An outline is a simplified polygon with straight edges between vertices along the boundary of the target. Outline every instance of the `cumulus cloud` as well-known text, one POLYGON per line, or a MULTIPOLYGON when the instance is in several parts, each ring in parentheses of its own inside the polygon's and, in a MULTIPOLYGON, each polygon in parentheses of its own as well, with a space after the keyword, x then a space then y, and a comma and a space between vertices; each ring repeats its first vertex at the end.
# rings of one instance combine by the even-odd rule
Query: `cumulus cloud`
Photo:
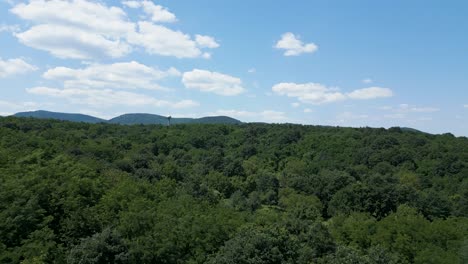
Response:
POLYGON ((280 40, 276 43, 275 48, 285 50, 284 55, 285 56, 296 56, 300 55, 304 53, 313 53, 318 50, 318 46, 316 44, 312 43, 304 43, 301 41, 299 36, 297 36, 290 32, 287 32, 282 35, 280 40))
POLYGON ((215 40, 213 37, 200 35, 197 34, 195 37, 195 40, 198 46, 204 48, 218 48, 219 46, 219 45, 215 40))
MULTIPOLYGON (((179 58, 191 58, 202 57, 207 58, 207 53, 204 53, 199 49, 203 47, 196 41, 192 39, 190 35, 183 33, 179 31, 175 31, 163 26, 154 24, 150 22, 142 21, 138 23, 138 32, 129 35, 128 39, 129 43, 141 46, 150 54, 155 54, 165 56, 173 56, 179 58)), ((207 36, 203 36, 204 38, 212 38, 207 36)), ((210 44, 213 46, 216 42, 210 44)), ((211 43, 202 43, 206 45, 211 43)))
POLYGON ((273 92, 279 95, 284 95, 290 97, 297 98, 301 103, 321 104, 328 103, 345 100, 346 96, 340 92, 339 92, 337 88, 333 88, 327 87, 321 84, 315 83, 298 84, 294 83, 280 83, 273 86, 272 89, 273 92))
POLYGON ((90 64, 82 68, 57 67, 50 69, 43 74, 43 78, 57 84, 58 82, 61 86, 43 86, 33 87, 25 90, 31 94, 62 99, 69 103, 77 105, 85 105, 94 108, 108 108, 116 106, 141 107, 150 107, 173 108, 173 109, 194 107, 200 104, 192 100, 162 100, 147 94, 125 91, 118 89, 130 89, 169 90, 160 86, 158 82, 166 78, 174 76, 180 76, 181 74, 177 69, 173 68, 163 71, 134 61, 109 64, 90 64))
POLYGON ((176 22, 177 20, 176 16, 172 13, 166 8, 162 6, 158 5, 156 5, 151 1, 143 0, 145 1, 123 1, 122 4, 128 7, 133 8, 143 8, 144 12, 149 16, 152 21, 157 22, 162 22, 169 23, 176 22))
POLYGON ((137 8, 141 7, 141 2, 139 1, 122 1, 122 4, 125 6, 132 8, 137 8))
POLYGON ((392 96, 393 94, 391 90, 387 88, 374 87, 355 90, 350 93, 342 93, 337 87, 330 87, 317 83, 307 83, 303 84, 291 83, 278 83, 271 88, 273 92, 279 95, 284 95, 290 97, 296 98, 303 103, 318 104, 316 105, 341 101, 349 99, 372 99, 392 96))
POLYGON ((37 67, 33 65, 29 64, 22 59, 18 58, 3 60, 0 57, 0 78, 2 78, 14 75, 20 74, 24 74, 32 71, 36 71, 37 67))
POLYGON ((14 6, 10 11, 14 14, 23 19, 31 22, 35 25, 23 32, 15 34, 19 41, 28 46, 49 52, 53 55, 61 58, 84 59, 90 59, 103 54, 104 56, 116 58, 128 54, 131 50, 130 46, 124 42, 124 36, 130 32, 134 31, 135 25, 127 20, 126 15, 120 8, 107 6, 98 2, 92 2, 83 0, 65 1, 53 0, 49 1, 41 0, 37 0, 26 3, 21 3, 14 6))
POLYGON ((144 65, 134 61, 129 62, 109 64, 93 64, 81 69, 75 69, 64 67, 58 67, 50 69, 43 74, 44 79, 64 81, 63 82, 65 88, 102 88, 135 89, 167 90, 156 82, 167 77, 182 75, 177 69, 173 68, 164 71, 144 65))
POLYGON ((240 94, 246 91, 242 86, 242 82, 241 79, 224 74, 216 72, 207 71, 205 70, 196 69, 184 73, 182 79, 183 84, 186 88, 199 90, 203 92, 209 92, 225 96, 232 96, 240 94))
POLYGON ((142 5, 145 12, 146 13, 150 16, 152 21, 157 22, 169 22, 167 23, 175 22, 177 21, 176 16, 172 13, 166 8, 159 5, 155 5, 152 1, 142 1, 142 5))
POLYGON ((257 112, 241 110, 218 110, 215 112, 209 113, 209 115, 217 115, 228 116, 239 119, 243 121, 258 122, 270 122, 274 123, 279 122, 283 122, 287 120, 287 118, 284 112, 277 111, 271 110, 266 110, 257 112))
POLYGON ((49 24, 35 26, 24 32, 16 34, 19 41, 27 46, 46 51, 55 56, 60 58, 81 59, 89 59, 98 58, 104 56, 114 58, 122 57, 131 51, 131 47, 126 43, 119 40, 111 40, 102 35, 87 31, 60 25, 49 24))
POLYGON ((196 102, 191 100, 185 100, 172 102, 165 100, 159 100, 148 95, 124 91, 117 91, 110 89, 94 89, 68 88, 62 89, 46 87, 35 87, 26 89, 27 93, 38 95, 65 99, 66 100, 73 104, 79 104, 86 105, 98 108, 103 108, 115 106, 148 106, 159 107, 182 108, 194 107, 200 105, 196 102))
MULTIPOLYGON (((30 21, 32 26, 26 30, 15 34, 19 41, 27 46, 46 51, 59 58, 83 59, 93 59, 101 57, 119 58, 128 54, 138 47, 143 47, 147 53, 180 58, 208 57, 201 49, 205 48, 214 48, 220 46, 212 37, 208 36, 197 35, 193 38, 189 35, 148 21, 132 22, 121 8, 113 6, 108 6, 104 3, 84 0, 69 0, 65 1, 55 0, 35 0, 28 3, 21 3, 14 6, 10 11, 22 19, 30 21)), ((143 11, 150 16, 153 22, 172 22, 176 21, 175 15, 169 12, 166 8, 156 5, 150 1, 125 1, 125 5, 131 7, 142 7, 143 11)))
POLYGON ((203 53, 202 57, 205 59, 210 59, 211 57, 211 53, 206 52, 204 53, 203 53))
POLYGON ((20 27, 17 25, 11 25, 1 24, 0 27, 0 33, 3 32, 16 32, 20 30, 20 27))
POLYGON ((134 24, 128 21, 125 12, 121 9, 117 7, 109 7, 98 2, 82 0, 69 0, 65 1, 57 0, 36 0, 31 1, 27 4, 21 3, 13 7, 10 11, 22 19, 30 21, 36 24, 55 24, 72 27, 103 35, 107 37, 119 37, 134 29, 134 24))
POLYGON ((369 88, 359 89, 347 94, 349 98, 354 99, 370 99, 379 98, 392 97, 393 93, 391 89, 378 87, 371 87, 369 88))

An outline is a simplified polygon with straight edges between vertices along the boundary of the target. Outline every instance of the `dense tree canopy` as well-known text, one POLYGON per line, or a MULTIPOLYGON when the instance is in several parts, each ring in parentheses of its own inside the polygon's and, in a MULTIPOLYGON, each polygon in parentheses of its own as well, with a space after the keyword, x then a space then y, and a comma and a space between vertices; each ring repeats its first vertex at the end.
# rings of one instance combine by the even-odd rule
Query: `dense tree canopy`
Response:
POLYGON ((468 138, 455 138, 452 134, 433 135, 397 128, 385 129, 321 127, 315 126, 254 124, 226 125, 193 124, 168 126, 152 125, 125 126, 108 124, 90 124, 8 117, 0 119, 0 263, 318 263, 468 263, 468 138))

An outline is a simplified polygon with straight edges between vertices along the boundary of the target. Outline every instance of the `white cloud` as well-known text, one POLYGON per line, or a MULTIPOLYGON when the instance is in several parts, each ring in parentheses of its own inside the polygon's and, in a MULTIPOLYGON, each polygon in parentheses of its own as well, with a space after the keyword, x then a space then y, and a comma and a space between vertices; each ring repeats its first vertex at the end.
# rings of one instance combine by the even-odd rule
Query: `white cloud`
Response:
POLYGON ((149 16, 152 21, 157 22, 162 22, 169 23, 176 22, 177 20, 176 16, 172 13, 166 8, 159 5, 155 5, 152 1, 143 0, 145 1, 123 1, 122 4, 128 7, 133 8, 138 8, 142 7, 145 13, 149 16))
POLYGON ((129 42, 135 45, 139 45, 145 48, 146 52, 165 56, 173 56, 179 58, 194 58, 202 56, 206 57, 199 48, 199 44, 190 37, 190 36, 179 31, 175 31, 163 26, 154 24, 149 22, 142 21, 138 23, 139 31, 130 35, 128 39, 129 42))
POLYGON ((121 57, 127 54, 131 51, 131 47, 123 41, 117 40, 112 40, 107 38, 102 35, 79 29, 66 26, 51 24, 44 24, 35 26, 24 32, 15 35, 21 43, 34 48, 46 51, 59 58, 84 59, 91 59, 104 56, 115 58, 121 57))
POLYGON ((347 96, 351 98, 352 99, 372 99, 379 98, 392 97, 393 93, 391 89, 378 87, 371 87, 369 88, 359 89, 347 94, 347 96))
POLYGON ((366 84, 370 84, 373 83, 373 80, 369 78, 365 78, 367 79, 363 79, 362 82, 366 84))
POLYGON ((63 82, 65 88, 97 88, 141 89, 166 90, 156 82, 164 78, 172 76, 181 76, 180 72, 174 68, 171 68, 166 71, 162 71, 139 63, 134 61, 129 62, 108 64, 93 64, 81 69, 75 69, 64 67, 58 67, 50 69, 43 74, 44 79, 64 81, 63 82))
POLYGON ((297 56, 303 53, 312 53, 316 51, 317 51, 318 47, 315 43, 310 43, 306 44, 301 41, 299 36, 296 37, 293 33, 289 32, 287 32, 281 36, 281 39, 276 43, 275 48, 285 50, 284 55, 285 56, 297 56))
POLYGON ((254 68, 250 68, 248 71, 248 73, 255 73, 256 71, 256 69, 254 68))
POLYGON ((11 25, 1 24, 0 27, 0 33, 3 32, 18 32, 20 29, 21 28, 17 25, 11 25))
POLYGON ((22 3, 13 7, 10 11, 24 20, 28 20, 36 24, 55 24, 88 31, 108 37, 119 37, 134 30, 135 25, 127 20, 125 12, 121 9, 117 7, 109 7, 98 2, 82 0, 66 0, 68 1, 54 0, 49 1, 43 0, 34 0, 26 4, 22 3))
POLYGON ((145 1, 123 1, 122 4, 131 8, 143 8, 143 11, 150 17, 152 21, 160 23, 172 23, 177 21, 177 17, 166 8, 162 6, 158 5, 156 5, 151 1, 143 0, 145 1))
POLYGON ((77 105, 85 105, 94 108, 108 108, 116 106, 141 107, 157 107, 178 109, 199 106, 198 102, 191 100, 178 100, 180 101, 158 99, 146 94, 124 91, 117 89, 143 89, 158 90, 165 89, 158 84, 158 81, 173 76, 181 76, 180 72, 174 68, 170 68, 164 71, 133 61, 129 62, 108 64, 89 64, 82 68, 75 69, 66 67, 58 67, 50 69, 43 74, 43 78, 62 85, 58 88, 54 88, 42 86, 26 89, 27 92, 31 94, 63 99, 69 103, 77 105))
POLYGON ((125 6, 132 8, 137 8, 141 7, 141 2, 137 1, 124 1, 121 3, 125 6))
MULTIPOLYGON (((213 37, 198 35, 193 38, 189 35, 148 21, 132 22, 121 8, 113 6, 108 6, 103 3, 84 0, 69 0, 65 1, 55 0, 35 0, 28 3, 21 3, 14 6, 10 11, 22 19, 30 21, 32 26, 23 32, 16 33, 15 35, 21 43, 34 48, 46 51, 59 58, 83 59, 94 59, 102 57, 118 58, 126 55, 133 51, 135 46, 142 46, 147 53, 180 58, 195 58, 200 57, 207 58, 212 55, 204 52, 200 49, 207 48, 215 48, 219 46, 213 37)), ((127 1, 122 4, 131 7, 142 7, 143 11, 149 15, 152 21, 159 22, 176 22, 176 17, 165 8, 146 0, 141 2, 127 1)))
MULTIPOLYGON (((380 110, 388 111, 391 113, 384 115, 385 118, 394 119, 406 119, 408 118, 410 114, 423 113, 432 113, 440 111, 440 109, 435 107, 424 107, 412 106, 408 104, 401 104, 395 107, 388 106, 384 107, 381 107, 380 110)), ((409 121, 411 120, 406 120, 409 121)))
POLYGON ((273 92, 279 95, 285 95, 289 97, 293 97, 298 99, 301 103, 321 104, 328 103, 345 100, 346 96, 340 92, 335 88, 330 88, 318 83, 308 83, 304 84, 288 83, 280 83, 273 86, 272 89, 273 92))
POLYGON ((334 87, 330 87, 317 83, 307 83, 303 84, 289 83, 278 83, 271 88, 273 92, 279 95, 284 95, 290 97, 296 98, 303 103, 318 104, 316 105, 341 101, 349 99, 372 99, 384 97, 389 97, 393 95, 392 91, 387 88, 373 87, 369 88, 359 89, 347 94, 340 92, 338 88, 334 87))
POLYGON ((382 107, 381 110, 389 110, 394 112, 405 113, 411 113, 409 112, 418 113, 429 113, 436 112, 440 111, 440 109, 435 107, 424 107, 412 106, 408 104, 401 104, 396 107, 392 107, 388 106, 386 107, 382 107))
POLYGON ((169 22, 167 23, 175 22, 177 21, 176 16, 172 13, 166 8, 159 5, 155 5, 152 1, 143 1, 142 4, 143 8, 145 12, 146 13, 151 16, 151 20, 155 22, 169 22))
POLYGON ((131 51, 131 47, 124 41, 124 37, 135 29, 135 24, 128 21, 125 13, 120 8, 114 7, 108 7, 102 4, 83 0, 65 1, 54 0, 50 1, 40 0, 31 1, 27 4, 21 3, 13 7, 10 11, 22 19, 30 21, 36 25, 23 32, 15 34, 19 41, 28 46, 38 49, 46 51, 59 58, 86 59, 103 56, 115 58, 123 56, 127 54, 131 51))
POLYGON ((13 59, 3 60, 0 57, 0 78, 2 78, 14 75, 20 74, 24 74, 32 71, 36 71, 37 67, 33 65, 29 64, 22 59, 18 58, 13 59))
POLYGON ((219 110, 215 112, 209 113, 209 115, 216 115, 229 116, 243 121, 254 122, 286 122, 287 118, 284 112, 277 111, 271 110, 266 110, 258 112, 247 111, 243 110, 219 110))
POLYGON ((98 108, 105 108, 115 106, 130 106, 134 107, 139 106, 167 107, 174 108, 184 108, 198 106, 197 102, 190 100, 185 100, 174 102, 156 99, 147 95, 124 91, 116 91, 109 89, 93 89, 71 88, 60 89, 45 87, 34 87, 25 90, 29 93, 32 94, 65 99, 74 104, 80 104, 98 108))
POLYGON ((195 35, 195 40, 198 46, 202 48, 218 48, 219 46, 219 45, 215 40, 213 37, 200 35, 196 34, 198 35, 195 35))
POLYGON ((240 94, 246 91, 242 86, 242 82, 241 79, 220 73, 203 70, 195 69, 189 72, 185 72, 183 75, 182 81, 186 88, 195 89, 199 90, 203 92, 209 92, 225 96, 232 96, 240 94))
POLYGON ((309 113, 313 112, 313 110, 309 108, 307 108, 302 111, 305 113, 309 113))
POLYGON ((211 53, 206 52, 204 53, 203 53, 202 57, 205 59, 210 59, 211 57, 211 53))
POLYGON ((300 103, 296 102, 292 103, 291 102, 291 106, 295 108, 299 107, 300 105, 300 103))

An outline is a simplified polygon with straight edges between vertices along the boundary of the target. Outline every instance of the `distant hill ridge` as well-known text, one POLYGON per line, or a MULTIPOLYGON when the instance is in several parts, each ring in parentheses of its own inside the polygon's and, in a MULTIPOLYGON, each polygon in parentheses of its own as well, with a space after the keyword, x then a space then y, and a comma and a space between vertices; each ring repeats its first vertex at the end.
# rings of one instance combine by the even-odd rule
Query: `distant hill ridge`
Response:
MULTIPOLYGON (((127 125, 144 124, 157 124, 166 125, 168 124, 168 120, 166 116, 156 115, 157 114, 138 113, 124 114, 107 120, 83 114, 70 113, 50 112, 51 111, 37 110, 39 111, 21 112, 12 115, 18 117, 27 117, 43 119, 53 119, 76 122, 93 123, 106 123, 127 125)), ((208 116, 210 117, 192 118, 171 118, 171 124, 239 124, 243 122, 227 116, 208 116)))

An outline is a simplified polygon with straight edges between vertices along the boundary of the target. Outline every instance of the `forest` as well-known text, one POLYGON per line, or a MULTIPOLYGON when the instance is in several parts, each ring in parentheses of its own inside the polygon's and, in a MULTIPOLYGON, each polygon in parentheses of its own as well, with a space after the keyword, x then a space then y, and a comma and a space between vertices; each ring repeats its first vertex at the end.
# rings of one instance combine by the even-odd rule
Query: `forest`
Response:
POLYGON ((3 116, 0 120, 0 263, 184 263, 255 264, 272 263, 325 264, 357 263, 372 264, 421 263, 468 263, 468 138, 449 134, 435 135, 399 128, 349 128, 284 124, 215 124, 137 125, 95 124, 3 116))

